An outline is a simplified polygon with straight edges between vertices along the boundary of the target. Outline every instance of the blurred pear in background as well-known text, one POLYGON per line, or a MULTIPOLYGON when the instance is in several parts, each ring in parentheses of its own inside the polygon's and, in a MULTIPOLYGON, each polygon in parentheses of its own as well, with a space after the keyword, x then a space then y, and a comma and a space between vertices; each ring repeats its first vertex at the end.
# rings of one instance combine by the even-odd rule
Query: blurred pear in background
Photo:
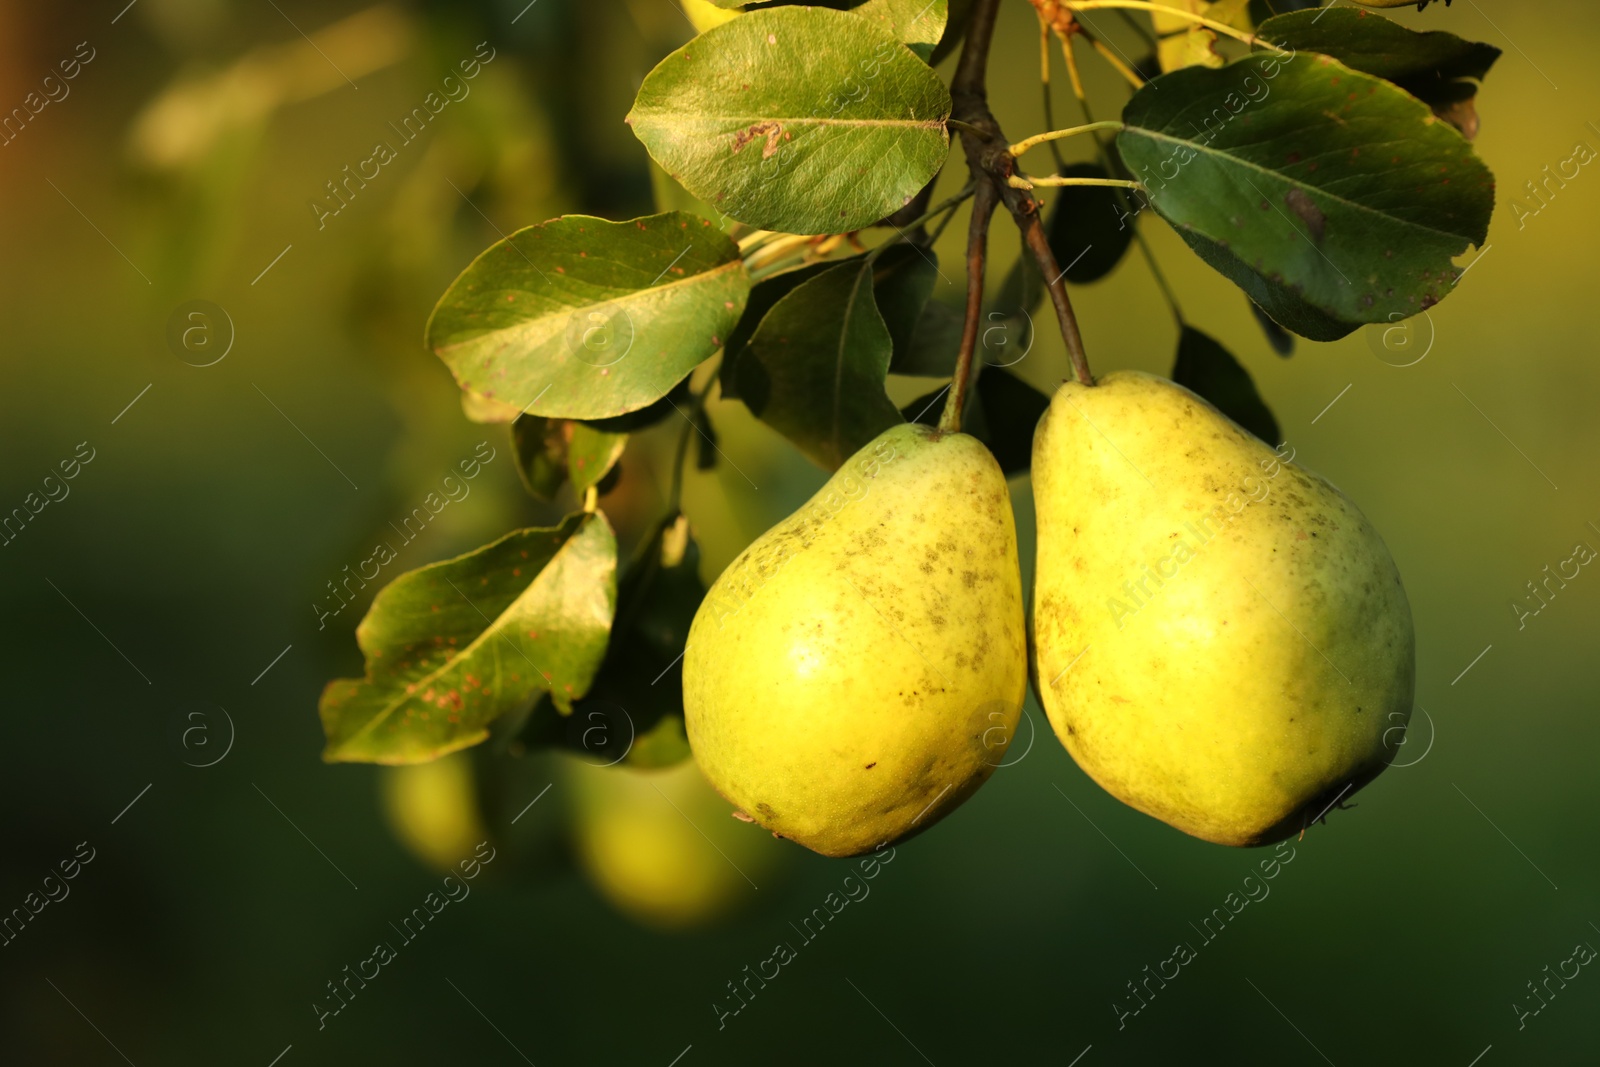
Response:
POLYGON ((564 760, 563 778, 573 788, 573 831, 578 858, 587 877, 610 904, 637 922, 666 931, 707 926, 753 903, 758 886, 768 885, 785 865, 786 854, 794 849, 757 826, 733 818, 730 805, 707 784, 692 759, 663 770, 636 770, 626 766, 606 767, 577 757, 564 760))
POLYGON ((448 874, 460 860, 471 855, 475 846, 488 838, 480 813, 470 752, 458 752, 424 764, 383 768, 380 781, 384 814, 398 841, 424 864, 448 874))

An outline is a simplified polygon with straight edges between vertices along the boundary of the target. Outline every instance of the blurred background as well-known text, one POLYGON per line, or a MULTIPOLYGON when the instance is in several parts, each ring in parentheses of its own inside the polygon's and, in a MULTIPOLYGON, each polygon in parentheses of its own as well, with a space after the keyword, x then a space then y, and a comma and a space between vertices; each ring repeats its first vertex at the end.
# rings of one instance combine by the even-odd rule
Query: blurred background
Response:
MULTIPOLYGON (((0 915, 14 915, 0 950, 0 1059, 16 1064, 585 1063, 873 1063, 1593 1064, 1600 976, 1569 977, 1576 945, 1599 945, 1599 581, 1585 569, 1529 617, 1510 605, 1583 544, 1600 550, 1595 282, 1600 265, 1600 178, 1591 167, 1533 201, 1524 186, 1600 139, 1600 11, 1590 4, 1472 0, 1396 17, 1505 48, 1481 95, 1478 149, 1499 179, 1496 224, 1459 292, 1395 336, 1372 330, 1275 356, 1238 293, 1151 215, 1147 232, 1191 319, 1246 363, 1303 462, 1351 494, 1385 535, 1406 580, 1419 632, 1418 714, 1397 766, 1292 847, 1293 859, 1212 943, 1193 929, 1272 854, 1205 845, 1121 805, 1077 771, 1031 700, 1006 770, 937 829, 905 845, 813 942, 794 930, 853 871, 730 820, 687 765, 653 776, 592 768, 599 760, 487 749, 408 771, 321 763, 317 697, 326 680, 362 669, 352 631, 372 594, 325 617, 332 584, 484 441, 498 458, 399 555, 394 574, 558 516, 521 490, 504 427, 469 423, 447 370, 420 343, 427 314, 452 277, 500 234, 567 212, 623 219, 654 211, 647 157, 621 120, 644 73, 694 31, 671 0, 313 3, 291 0, 100 0, 67 6, 0 2, 0 110, 26 109, 1 137, 0 511, 30 509, 0 547, 6 740, 0 777, 0 915), (491 55, 475 80, 334 216, 310 207, 463 59, 491 55), (397 928, 483 840, 492 860, 411 940, 397 928), (1133 989, 1187 940, 1199 951, 1174 980, 1133 989), (766 987, 744 981, 783 941, 798 953, 766 987), (399 952, 366 984, 342 983, 384 940, 399 952)), ((728 462, 690 476, 684 495, 708 579, 826 478, 736 402, 710 404, 728 462)), ((1177 338, 1144 263, 1130 256, 1110 279, 1075 294, 1093 367, 1168 371, 1177 338)), ((1043 129, 1032 11, 1020 0, 1004 7, 990 90, 1013 138, 1043 129)), ((607 509, 629 546, 661 510, 675 428, 635 435, 607 509)), ((1047 391, 1067 373, 1059 338, 1046 329, 1013 370, 1047 391)), ((943 238, 939 299, 958 300, 961 223, 943 238)), ((1127 93, 1104 66, 1085 61, 1104 115, 1127 93)), ((1027 572, 1033 538, 1027 478, 1012 482, 1027 572)), ((997 222, 995 284, 1018 242, 997 222)), ((1057 123, 1077 120, 1058 65, 1057 123)), ((903 403, 929 383, 894 382, 903 403)))

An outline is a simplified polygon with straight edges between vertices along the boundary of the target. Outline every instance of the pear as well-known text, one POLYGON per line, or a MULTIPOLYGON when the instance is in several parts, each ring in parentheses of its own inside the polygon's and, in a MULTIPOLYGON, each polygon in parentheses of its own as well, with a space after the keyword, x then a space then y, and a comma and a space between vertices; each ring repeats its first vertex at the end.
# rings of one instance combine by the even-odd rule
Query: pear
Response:
POLYGON ((1380 773, 1402 743, 1413 702, 1415 651, 1411 613, 1396 566, 1375 529, 1348 498, 1326 480, 1287 461, 1194 394, 1168 380, 1121 371, 1089 387, 1071 381, 1059 389, 1035 433, 1033 467, 1039 539, 1034 605, 1035 683, 1056 734, 1080 766, 1104 788, 1131 806, 1201 839, 1236 846, 1267 844, 1299 832, 1380 773))
POLYGON ((575 852, 588 879, 612 905, 642 925, 670 931, 707 926, 755 899, 755 887, 768 885, 785 857, 781 845, 759 829, 730 819, 727 807, 703 779, 691 760, 666 768, 637 769, 629 765, 605 766, 578 758, 565 759, 561 775, 571 788, 575 852))
POLYGON ((716 581, 691 624, 684 664, 685 728, 698 765, 721 794, 764 827, 826 856, 858 855, 925 829, 968 798, 998 766, 1014 733, 1026 690, 1025 627, 1014 522, 1005 478, 989 450, 970 436, 904 423, 887 430, 850 458, 806 505, 751 544, 716 581))
POLYGON ((460 860, 472 856, 475 846, 488 838, 481 816, 471 753, 457 752, 426 763, 380 768, 381 806, 392 832, 411 853, 427 865, 441 871, 452 871, 460 860))

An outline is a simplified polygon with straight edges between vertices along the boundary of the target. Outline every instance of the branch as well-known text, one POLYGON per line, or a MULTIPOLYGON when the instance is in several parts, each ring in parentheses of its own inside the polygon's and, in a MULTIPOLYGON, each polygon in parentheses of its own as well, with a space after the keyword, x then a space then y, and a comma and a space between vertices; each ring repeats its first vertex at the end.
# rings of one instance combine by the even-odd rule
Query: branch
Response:
MULTIPOLYGON (((1038 215, 1038 204, 1028 192, 1010 186, 1016 163, 1008 142, 988 105, 986 89, 987 59, 992 41, 999 0, 976 0, 962 54, 952 82, 953 117, 962 124, 959 129, 968 165, 979 186, 991 185, 1000 202, 1005 204, 1022 233, 1023 242, 1034 257, 1050 294, 1075 377, 1085 385, 1093 384, 1076 319, 1063 282, 1064 274, 1051 250, 1038 215)), ((976 332, 977 316, 971 306, 969 278, 969 308, 965 334, 976 332)))

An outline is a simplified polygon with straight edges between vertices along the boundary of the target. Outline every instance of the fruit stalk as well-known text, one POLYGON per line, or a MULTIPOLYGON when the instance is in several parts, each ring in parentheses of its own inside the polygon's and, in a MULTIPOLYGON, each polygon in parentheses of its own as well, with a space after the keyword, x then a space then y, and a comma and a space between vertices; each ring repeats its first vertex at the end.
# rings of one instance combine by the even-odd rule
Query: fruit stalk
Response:
POLYGON ((969 229, 967 257, 967 298, 962 337, 949 394, 939 422, 939 430, 946 432, 959 432, 966 397, 974 378, 973 359, 978 339, 984 291, 984 278, 989 225, 998 199, 995 186, 990 181, 980 181, 976 189, 969 229))
POLYGON ((1007 207, 1022 234, 1024 245, 1037 263, 1054 307, 1076 380, 1085 385, 1094 385, 1074 312, 1064 284, 1064 274, 1050 247, 1038 214, 1038 204, 1027 191, 1009 186, 1017 163, 1009 148, 1009 139, 1005 137, 988 104, 986 88, 987 62, 1000 0, 976 0, 965 43, 952 83, 953 117, 961 123, 960 132, 963 146, 974 180, 992 185, 999 201, 1007 207))

